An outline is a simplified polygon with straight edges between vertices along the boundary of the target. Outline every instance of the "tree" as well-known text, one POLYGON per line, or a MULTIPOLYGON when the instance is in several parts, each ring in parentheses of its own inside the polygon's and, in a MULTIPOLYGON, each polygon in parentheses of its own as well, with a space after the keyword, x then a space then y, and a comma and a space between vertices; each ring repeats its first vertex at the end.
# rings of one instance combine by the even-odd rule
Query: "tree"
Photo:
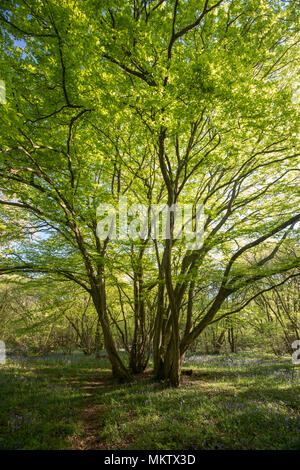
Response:
MULTIPOLYGON (((131 199, 168 204, 203 203, 205 216, 203 245, 190 249, 185 238, 177 239, 174 233, 174 215, 170 215, 170 238, 162 242, 147 238, 147 249, 155 251, 156 259, 149 285, 157 294, 153 339, 155 374, 179 385, 182 361, 187 350, 208 325, 222 316, 224 302, 241 295, 245 287, 278 272, 289 272, 299 261, 274 257, 293 234, 293 228, 299 219, 296 200, 297 118, 293 97, 296 73, 297 17, 296 3, 259 0, 239 1, 133 1, 112 2, 88 0, 83 5, 71 0, 43 2, 36 0, 29 4, 21 0, 17 6, 6 2, 1 9, 3 44, 3 66, 8 98, 1 121, 1 205, 24 211, 31 225, 44 234, 41 240, 22 245, 2 261, 1 272, 39 272, 55 274, 75 282, 91 295, 102 327, 105 344, 115 376, 125 380, 130 375, 118 353, 109 319, 107 292, 107 277, 116 254, 127 257, 122 243, 97 238, 96 207, 102 202, 116 203, 116 196, 126 192, 131 199), (249 268, 241 261, 243 256, 262 246, 267 251, 270 238, 276 245, 249 268), (200 313, 193 308, 204 291, 200 313)), ((132 352, 144 344, 143 266, 145 262, 143 256, 134 268, 134 294, 139 303, 134 313, 135 329, 132 352)))
MULTIPOLYGON (((260 295, 254 297, 253 304, 263 313, 265 318, 264 327, 268 328, 271 333, 270 340, 273 350, 277 354, 287 353, 292 354, 293 352, 292 343, 299 338, 299 272, 295 271, 288 276, 278 274, 262 281, 263 286, 255 286, 254 290, 262 292, 260 295)), ((293 249, 288 248, 288 256, 293 257, 297 256, 293 249)))

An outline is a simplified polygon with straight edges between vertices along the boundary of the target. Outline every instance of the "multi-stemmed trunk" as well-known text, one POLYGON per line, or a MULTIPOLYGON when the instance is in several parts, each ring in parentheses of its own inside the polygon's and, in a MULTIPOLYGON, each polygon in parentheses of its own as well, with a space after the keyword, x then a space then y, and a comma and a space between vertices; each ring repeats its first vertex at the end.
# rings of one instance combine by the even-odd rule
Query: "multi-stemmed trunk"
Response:
POLYGON ((159 347, 155 347, 153 356, 154 362, 154 373, 156 378, 160 380, 166 380, 173 386, 178 386, 180 382, 182 365, 185 353, 181 353, 180 344, 179 332, 174 334, 171 324, 170 316, 168 320, 169 321, 163 320, 163 326, 160 337, 159 347))
POLYGON ((147 337, 146 326, 146 311, 144 286, 143 269, 141 261, 143 250, 140 254, 139 261, 134 272, 134 333, 131 348, 130 347, 129 363, 130 369, 133 373, 138 374, 144 371, 149 360, 150 338, 147 337))
POLYGON ((155 374, 158 378, 168 380, 172 386, 178 386, 180 382, 182 360, 180 350, 180 329, 179 325, 180 303, 178 303, 172 281, 172 258, 171 256, 172 250, 174 223, 174 214, 170 212, 170 239, 167 239, 160 274, 160 284, 158 296, 158 307, 155 325, 154 346, 154 368, 155 374), (167 315, 165 318, 164 303, 164 287, 163 280, 166 288, 168 306, 167 315))

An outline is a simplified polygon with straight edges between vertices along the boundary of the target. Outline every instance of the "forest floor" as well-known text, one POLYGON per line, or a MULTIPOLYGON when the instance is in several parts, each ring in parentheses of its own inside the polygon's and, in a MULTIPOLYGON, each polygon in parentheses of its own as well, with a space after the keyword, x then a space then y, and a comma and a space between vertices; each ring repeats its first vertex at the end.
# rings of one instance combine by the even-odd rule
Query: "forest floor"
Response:
POLYGON ((165 384, 154 381, 149 370, 130 384, 118 385, 111 377, 109 365, 106 359, 97 360, 78 354, 67 356, 10 360, 5 365, 0 365, 0 449, 143 449, 147 450, 248 449, 300 449, 300 396, 299 369, 293 374, 290 358, 260 357, 245 353, 228 356, 195 356, 186 361, 185 368, 194 370, 191 376, 184 375, 182 385, 177 389, 172 389, 165 384))

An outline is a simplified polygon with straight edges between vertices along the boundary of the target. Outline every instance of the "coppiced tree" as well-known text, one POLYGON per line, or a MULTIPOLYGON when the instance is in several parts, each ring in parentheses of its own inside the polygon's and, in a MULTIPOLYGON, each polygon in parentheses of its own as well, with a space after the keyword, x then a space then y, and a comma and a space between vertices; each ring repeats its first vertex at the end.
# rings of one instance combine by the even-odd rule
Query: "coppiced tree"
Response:
MULTIPOLYGON (((124 256, 122 241, 100 240, 97 234, 96 209, 100 203, 115 203, 115 194, 127 193, 131 199, 169 204, 203 203, 205 219, 202 245, 193 248, 184 237, 177 239, 174 232, 174 215, 170 215, 170 237, 164 241, 152 241, 150 232, 146 242, 156 255, 152 282, 157 295, 153 337, 154 370, 157 376, 178 385, 185 353, 207 326, 221 318, 225 301, 241 297, 246 286, 277 273, 289 273, 299 261, 280 256, 282 246, 292 237, 298 220, 296 191, 298 114, 294 97, 297 72, 297 3, 261 0, 199 1, 108 1, 35 0, 30 3, 21 0, 17 4, 1 1, 2 56, 0 60, 8 98, 1 117, 0 155, 1 205, 23 213, 22 220, 15 218, 14 224, 22 233, 24 220, 42 236, 28 243, 14 244, 2 259, 1 272, 37 272, 55 275, 77 283, 91 296, 103 331, 104 341, 115 377, 127 380, 129 373, 118 352, 108 314, 107 277, 117 252, 124 256), (262 246, 265 253, 248 268, 242 258, 262 246), (195 310, 198 301, 201 311, 195 310)), ((134 263, 134 286, 139 305, 134 313, 136 334, 131 352, 140 344, 144 314, 143 256, 140 263, 134 263)))

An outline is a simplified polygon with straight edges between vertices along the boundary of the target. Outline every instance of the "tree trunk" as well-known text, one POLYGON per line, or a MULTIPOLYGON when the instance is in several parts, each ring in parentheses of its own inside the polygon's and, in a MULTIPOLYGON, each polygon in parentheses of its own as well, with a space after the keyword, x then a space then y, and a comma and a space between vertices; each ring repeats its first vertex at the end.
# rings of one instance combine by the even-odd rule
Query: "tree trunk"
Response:
MULTIPOLYGON (((154 370, 154 374, 158 379, 161 378, 163 368, 162 351, 163 337, 163 333, 165 329, 166 324, 166 320, 164 318, 164 286, 161 281, 158 288, 158 294, 157 311, 156 315, 154 328, 153 347, 153 356, 154 370)), ((160 276, 160 282, 162 279, 160 274, 160 276)))
POLYGON ((129 370, 125 366, 122 361, 116 347, 112 334, 107 313, 106 302, 106 297, 105 284, 103 278, 98 281, 96 286, 94 285, 91 292, 93 300, 98 316, 98 318, 102 328, 105 349, 112 366, 112 373, 114 377, 122 382, 125 381, 130 380, 131 376, 129 370))
POLYGON ((213 343, 213 350, 215 354, 219 354, 222 346, 224 342, 225 338, 225 331, 224 329, 221 333, 213 343))
POLYGON ((166 351, 161 369, 160 370, 160 378, 169 382, 172 387, 178 387, 180 383, 182 362, 180 354, 179 341, 176 345, 175 340, 173 334, 168 346, 167 351, 166 351))
POLYGON ((228 329, 228 340, 230 347, 231 354, 232 353, 236 353, 237 351, 237 341, 233 326, 228 329))
POLYGON ((100 352, 103 348, 103 343, 101 339, 101 333, 100 331, 101 327, 99 317, 98 319, 96 328, 95 339, 95 355, 96 359, 100 358, 100 352))

